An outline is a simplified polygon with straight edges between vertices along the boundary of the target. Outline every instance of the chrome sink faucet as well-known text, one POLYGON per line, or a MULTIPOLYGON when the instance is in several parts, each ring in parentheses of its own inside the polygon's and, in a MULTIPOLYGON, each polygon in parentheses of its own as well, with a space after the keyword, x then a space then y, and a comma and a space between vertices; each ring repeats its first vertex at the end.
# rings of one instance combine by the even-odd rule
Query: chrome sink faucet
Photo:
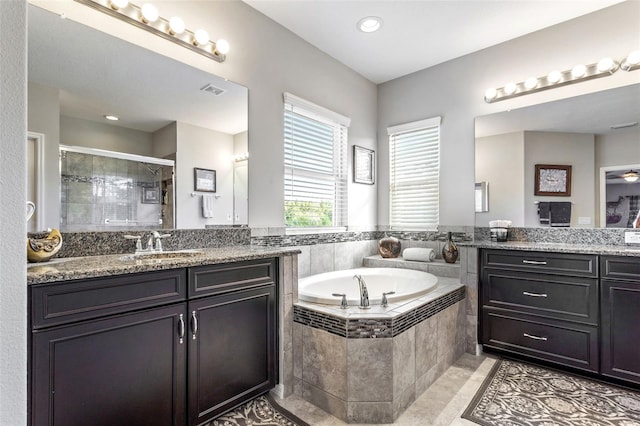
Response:
POLYGON ((360 304, 359 308, 362 309, 370 309, 370 305, 369 301, 368 290, 365 282, 361 275, 355 275, 353 278, 358 280, 360 292, 360 304))
POLYGON ((157 231, 153 230, 155 231, 152 231, 152 237, 150 237, 148 244, 148 248, 152 249, 150 251, 162 252, 163 251, 162 240, 164 238, 170 237, 172 235, 170 234, 161 234, 157 231), (155 246, 153 243, 154 239, 155 241, 155 246))

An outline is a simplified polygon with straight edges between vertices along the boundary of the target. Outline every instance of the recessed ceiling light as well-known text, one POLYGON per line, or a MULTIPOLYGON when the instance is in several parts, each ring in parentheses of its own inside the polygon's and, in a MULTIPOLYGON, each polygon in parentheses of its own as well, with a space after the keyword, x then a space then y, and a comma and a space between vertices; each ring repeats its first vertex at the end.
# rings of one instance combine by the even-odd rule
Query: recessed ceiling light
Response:
POLYGON ((369 33, 374 32, 380 29, 382 25, 382 20, 380 17, 372 16, 367 17, 363 18, 358 22, 357 27, 361 32, 369 33))
POLYGON ((119 117, 112 115, 105 115, 104 118, 108 120, 114 121, 118 121, 119 119, 119 117))

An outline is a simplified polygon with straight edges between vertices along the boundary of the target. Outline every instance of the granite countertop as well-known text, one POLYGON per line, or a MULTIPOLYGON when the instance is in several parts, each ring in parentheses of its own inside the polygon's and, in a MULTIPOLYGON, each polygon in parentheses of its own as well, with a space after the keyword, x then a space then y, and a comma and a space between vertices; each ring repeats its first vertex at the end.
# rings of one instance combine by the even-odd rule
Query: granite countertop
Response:
POLYGON ((217 248, 195 249, 196 253, 192 253, 184 257, 161 259, 143 259, 137 258, 130 253, 110 255, 60 258, 55 258, 43 263, 28 263, 27 268, 27 285, 36 284, 126 274, 224 263, 257 259, 279 256, 298 254, 301 250, 289 248, 242 245, 217 248))
POLYGON ((636 256, 640 257, 640 245, 603 245, 581 244, 552 243, 540 242, 527 242, 509 241, 505 242, 477 241, 476 242, 460 243, 457 245, 481 248, 503 249, 527 251, 558 252, 561 253, 577 253, 607 255, 630 256, 636 256))

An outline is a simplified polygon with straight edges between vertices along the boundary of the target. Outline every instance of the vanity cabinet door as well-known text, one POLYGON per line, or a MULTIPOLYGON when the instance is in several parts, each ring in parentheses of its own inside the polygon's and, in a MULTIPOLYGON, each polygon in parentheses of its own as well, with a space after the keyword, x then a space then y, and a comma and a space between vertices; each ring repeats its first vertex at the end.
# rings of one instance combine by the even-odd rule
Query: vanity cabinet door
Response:
POLYGON ((128 314, 83 322, 32 332, 32 354, 33 394, 31 404, 31 425, 87 426, 110 425, 185 425, 186 339, 181 343, 179 335, 181 328, 180 314, 184 318, 185 302, 128 314))
POLYGON ((189 328, 187 338, 189 342, 188 377, 189 424, 194 425, 203 423, 273 388, 276 384, 277 364, 276 307, 276 287, 274 282, 258 288, 202 298, 189 302, 188 313, 189 328))
POLYGON ((602 356, 601 371, 603 375, 622 379, 640 384, 640 326, 640 278, 636 281, 624 281, 602 280, 601 291, 602 315, 601 336, 602 340, 601 345, 602 356))

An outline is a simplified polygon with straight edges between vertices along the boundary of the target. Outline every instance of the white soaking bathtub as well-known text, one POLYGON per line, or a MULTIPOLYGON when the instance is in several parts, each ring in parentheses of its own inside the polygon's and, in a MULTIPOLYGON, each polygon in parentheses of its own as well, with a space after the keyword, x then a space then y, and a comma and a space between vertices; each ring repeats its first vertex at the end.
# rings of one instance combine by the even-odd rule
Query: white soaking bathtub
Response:
POLYGON ((358 280, 353 277, 358 274, 363 278, 366 284, 371 305, 380 304, 383 292, 395 291, 395 294, 387 296, 388 302, 392 303, 416 298, 428 293, 437 287, 438 278, 430 273, 413 270, 394 268, 356 268, 319 274, 299 279, 298 284, 298 300, 315 303, 335 305, 340 305, 342 298, 332 296, 333 293, 342 293, 346 294, 348 306, 358 306, 360 302, 360 297, 358 280))

